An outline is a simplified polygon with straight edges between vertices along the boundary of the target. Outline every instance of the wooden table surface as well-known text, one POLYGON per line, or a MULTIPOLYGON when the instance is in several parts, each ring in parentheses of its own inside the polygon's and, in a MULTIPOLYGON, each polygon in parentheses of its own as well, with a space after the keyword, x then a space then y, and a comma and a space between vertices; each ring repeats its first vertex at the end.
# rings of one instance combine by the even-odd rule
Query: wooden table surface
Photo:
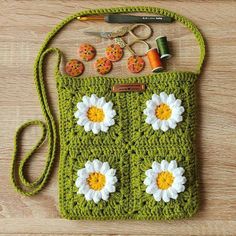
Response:
MULTIPOLYGON (((59 1, 49 0, 24 1, 0 0, 0 7, 0 134, 1 138, 0 161, 0 234, 66 234, 100 234, 111 235, 115 234, 152 235, 235 235, 236 229, 236 86, 236 1, 230 1, 113 1, 93 1, 63 0, 59 1), (201 203, 199 212, 191 219, 165 222, 151 221, 69 221, 60 218, 58 211, 58 188, 57 181, 58 157, 49 183, 44 190, 34 197, 28 197, 22 196, 15 192, 9 178, 11 158, 13 147, 13 138, 16 128, 26 120, 42 118, 41 112, 33 80, 33 64, 37 53, 47 33, 66 16, 81 10, 100 7, 124 6, 143 5, 161 7, 175 11, 188 17, 199 27, 207 42, 207 53, 206 62, 198 82, 198 112, 197 149, 199 166, 201 203)), ((167 35, 171 42, 171 49, 173 56, 166 65, 167 70, 195 70, 199 54, 199 50, 192 34, 180 24, 174 23, 169 26, 163 25, 152 25, 154 29, 154 36, 162 34, 167 35)), ((81 42, 89 42, 96 45, 98 56, 104 55, 104 48, 110 42, 93 37, 86 37, 83 33, 84 29, 95 30, 104 30, 111 29, 111 25, 105 23, 97 24, 91 22, 81 23, 74 21, 52 43, 64 52, 64 61, 69 58, 76 57, 76 49, 81 42)), ((54 79, 51 71, 55 62, 55 58, 49 58, 47 68, 47 86, 53 112, 58 116, 58 111, 56 103, 57 98, 54 79)), ((28 175, 32 178, 36 178, 42 169, 45 159, 46 145, 36 156, 28 166, 28 175)), ((23 154, 35 143, 40 134, 39 128, 29 128, 24 135, 23 154)), ((124 59, 114 65, 111 75, 123 76, 127 74, 126 63, 129 53, 125 52, 124 59)), ((86 63, 86 70, 84 76, 96 74, 91 63, 86 63)), ((151 73, 148 64, 143 74, 151 73)), ((149 42, 154 47, 153 37, 149 42)))

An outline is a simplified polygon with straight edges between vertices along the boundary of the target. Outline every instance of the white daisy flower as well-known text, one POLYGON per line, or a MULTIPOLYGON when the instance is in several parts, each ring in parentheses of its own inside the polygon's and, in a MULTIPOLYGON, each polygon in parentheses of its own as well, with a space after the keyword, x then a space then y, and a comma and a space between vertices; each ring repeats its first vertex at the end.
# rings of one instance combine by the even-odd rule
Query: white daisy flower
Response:
POLYGON ((152 194, 155 200, 159 202, 159 201, 163 200, 165 202, 169 202, 171 198, 172 199, 177 199, 178 195, 178 193, 183 192, 185 189, 186 178, 183 176, 184 170, 182 167, 177 167, 177 164, 175 160, 172 160, 169 164, 166 160, 162 160, 161 163, 155 162, 153 162, 152 166, 153 167, 145 172, 146 176, 147 176, 143 183, 147 186, 146 191, 148 194, 152 194))
POLYGON ((115 185, 117 181, 117 177, 115 176, 116 170, 111 168, 110 167, 108 163, 109 162, 102 162, 96 159, 92 161, 94 162, 87 161, 86 165, 85 163, 85 168, 80 169, 77 173, 78 177, 76 180, 75 184, 78 189, 78 194, 82 194, 84 195, 86 200, 88 201, 92 200, 96 203, 98 203, 101 199, 107 201, 109 197, 109 194, 115 192, 116 188, 115 189, 115 185))
POLYGON ((112 109, 114 103, 110 102, 106 102, 104 97, 99 98, 94 94, 92 94, 91 97, 85 96, 83 96, 82 101, 77 104, 77 106, 78 110, 75 112, 74 116, 78 119, 77 124, 81 126, 84 126, 84 130, 87 132, 91 131, 95 134, 97 134, 101 131, 103 132, 107 132, 110 126, 114 125, 115 123, 114 119, 113 119, 116 114, 115 110, 112 109))
POLYGON ((147 107, 144 111, 144 114, 148 116, 147 117, 145 121, 147 124, 151 124, 154 130, 158 130, 160 129, 165 132, 170 128, 175 130, 176 125, 183 120, 182 113, 184 112, 184 108, 181 104, 181 100, 175 98, 174 94, 167 95, 165 92, 161 92, 160 95, 154 94, 152 95, 152 99, 147 101, 146 103, 147 107))

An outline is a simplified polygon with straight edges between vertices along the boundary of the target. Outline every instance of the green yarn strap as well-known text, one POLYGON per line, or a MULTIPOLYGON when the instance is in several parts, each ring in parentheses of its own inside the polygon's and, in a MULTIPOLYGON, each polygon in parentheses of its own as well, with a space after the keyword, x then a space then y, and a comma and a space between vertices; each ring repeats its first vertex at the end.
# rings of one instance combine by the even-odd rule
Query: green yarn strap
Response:
POLYGON ((52 52, 57 53, 58 59, 56 67, 57 72, 61 58, 61 54, 59 50, 55 48, 49 48, 40 56, 39 61, 35 64, 34 71, 34 77, 37 90, 40 101, 41 106, 46 123, 46 124, 39 120, 28 121, 19 127, 16 133, 14 143, 13 161, 12 162, 11 175, 12 181, 17 191, 25 195, 30 196, 35 194, 42 189, 46 182, 49 176, 53 163, 55 156, 56 145, 57 139, 56 129, 56 125, 48 104, 44 83, 43 78, 43 65, 44 59, 46 55, 52 52), (25 165, 36 151, 39 149, 47 139, 48 145, 48 152, 46 161, 44 169, 41 175, 33 182, 29 182, 25 176, 25 165), (20 160, 19 166, 17 169, 17 161, 20 154, 20 141, 22 133, 26 128, 33 125, 38 126, 42 129, 42 135, 40 139, 37 143, 25 156, 22 160, 20 160))
POLYGON ((55 121, 48 104, 43 78, 43 62, 46 55, 52 52, 57 53, 58 59, 55 71, 60 75, 59 67, 61 56, 59 49, 53 48, 46 49, 56 34, 67 24, 79 16, 90 15, 116 13, 120 13, 141 12, 157 14, 171 17, 185 25, 194 34, 200 48, 200 57, 196 72, 194 73, 199 74, 205 57, 205 46, 203 38, 200 32, 192 22, 186 18, 173 12, 161 8, 141 6, 135 7, 125 7, 109 8, 89 10, 82 11, 70 16, 57 25, 47 36, 41 48, 35 61, 34 72, 34 79, 46 125, 42 121, 36 120, 27 122, 18 129, 15 136, 15 142, 11 174, 13 183, 17 190, 24 195, 34 195, 42 189, 48 178, 55 157, 55 153, 57 137, 55 121), (48 143, 48 152, 45 167, 40 177, 33 182, 29 182, 24 175, 25 164, 43 143, 47 136, 48 143), (32 125, 39 125, 42 129, 42 137, 32 149, 20 162, 19 168, 17 168, 17 157, 19 156, 20 148, 19 142, 21 134, 25 128, 32 125), (19 181, 17 181, 16 174, 18 169, 19 181))

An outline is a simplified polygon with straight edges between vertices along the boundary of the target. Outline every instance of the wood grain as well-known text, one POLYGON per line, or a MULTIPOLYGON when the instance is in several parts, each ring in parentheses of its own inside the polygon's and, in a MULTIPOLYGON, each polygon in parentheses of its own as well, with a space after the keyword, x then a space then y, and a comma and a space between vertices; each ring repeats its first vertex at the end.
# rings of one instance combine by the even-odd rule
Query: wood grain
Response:
MULTIPOLYGON (((0 159, 0 233, 5 234, 25 235, 36 234, 60 234, 64 235, 75 234, 102 234, 107 235, 116 234, 123 235, 127 234, 140 235, 235 235, 236 227, 236 129, 235 121, 236 117, 236 66, 236 30, 235 25, 236 1, 230 1, 100 1, 87 1, 63 0, 59 1, 47 0, 25 1, 1 0, 0 5, 0 133, 1 140, 0 159), (200 28, 207 42, 207 54, 206 63, 198 84, 198 156, 200 179, 201 207, 197 215, 191 219, 168 222, 142 221, 107 221, 103 222, 89 221, 70 221, 61 219, 58 212, 57 161, 51 178, 46 188, 39 194, 32 198, 21 196, 15 192, 9 180, 9 174, 13 143, 13 137, 16 127, 26 120, 38 118, 42 118, 40 107, 33 82, 32 71, 33 63, 37 53, 47 33, 65 17, 79 10, 101 7, 124 6, 139 5, 159 6, 175 11, 188 17, 200 28)), ((176 23, 167 27, 163 25, 153 25, 155 35, 166 34, 171 41, 171 49, 174 55, 167 65, 167 70, 195 70, 199 54, 198 48, 192 34, 180 25, 176 23)), ((65 60, 72 57, 76 57, 76 49, 81 42, 90 42, 97 46, 98 56, 103 56, 105 47, 109 42, 96 38, 88 38, 82 33, 85 29, 93 30, 98 28, 94 23, 89 22, 81 23, 75 21, 71 24, 54 40, 53 45, 59 47, 65 54, 65 60)), ((54 58, 49 58, 47 69, 47 84, 53 111, 57 115, 56 95, 55 84, 51 71, 55 62, 54 58)), ((28 173, 32 178, 37 178, 44 165, 46 145, 36 156, 29 166, 28 173)), ((39 130, 35 128, 29 128, 24 136, 24 154, 32 146, 39 134, 39 130)), ((126 52, 123 60, 115 64, 111 75, 120 76, 127 76, 126 59, 130 55, 126 52)), ((91 63, 86 63, 86 70, 84 76, 96 74, 91 63)), ((103 30, 110 29, 110 24, 102 23, 99 28, 103 30)), ((150 73, 148 65, 143 73, 150 73)), ((154 42, 152 38, 149 42, 154 46, 154 42)))

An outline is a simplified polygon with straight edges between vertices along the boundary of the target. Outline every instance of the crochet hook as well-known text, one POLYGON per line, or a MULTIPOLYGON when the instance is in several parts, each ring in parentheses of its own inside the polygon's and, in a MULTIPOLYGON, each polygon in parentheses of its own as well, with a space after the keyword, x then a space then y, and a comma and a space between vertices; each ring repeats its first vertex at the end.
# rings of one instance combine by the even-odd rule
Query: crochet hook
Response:
POLYGON ((110 14, 106 15, 101 15, 83 16, 77 17, 78 20, 83 21, 104 21, 110 23, 170 23, 174 21, 175 20, 171 17, 167 16, 136 16, 132 15, 114 14, 110 14))

